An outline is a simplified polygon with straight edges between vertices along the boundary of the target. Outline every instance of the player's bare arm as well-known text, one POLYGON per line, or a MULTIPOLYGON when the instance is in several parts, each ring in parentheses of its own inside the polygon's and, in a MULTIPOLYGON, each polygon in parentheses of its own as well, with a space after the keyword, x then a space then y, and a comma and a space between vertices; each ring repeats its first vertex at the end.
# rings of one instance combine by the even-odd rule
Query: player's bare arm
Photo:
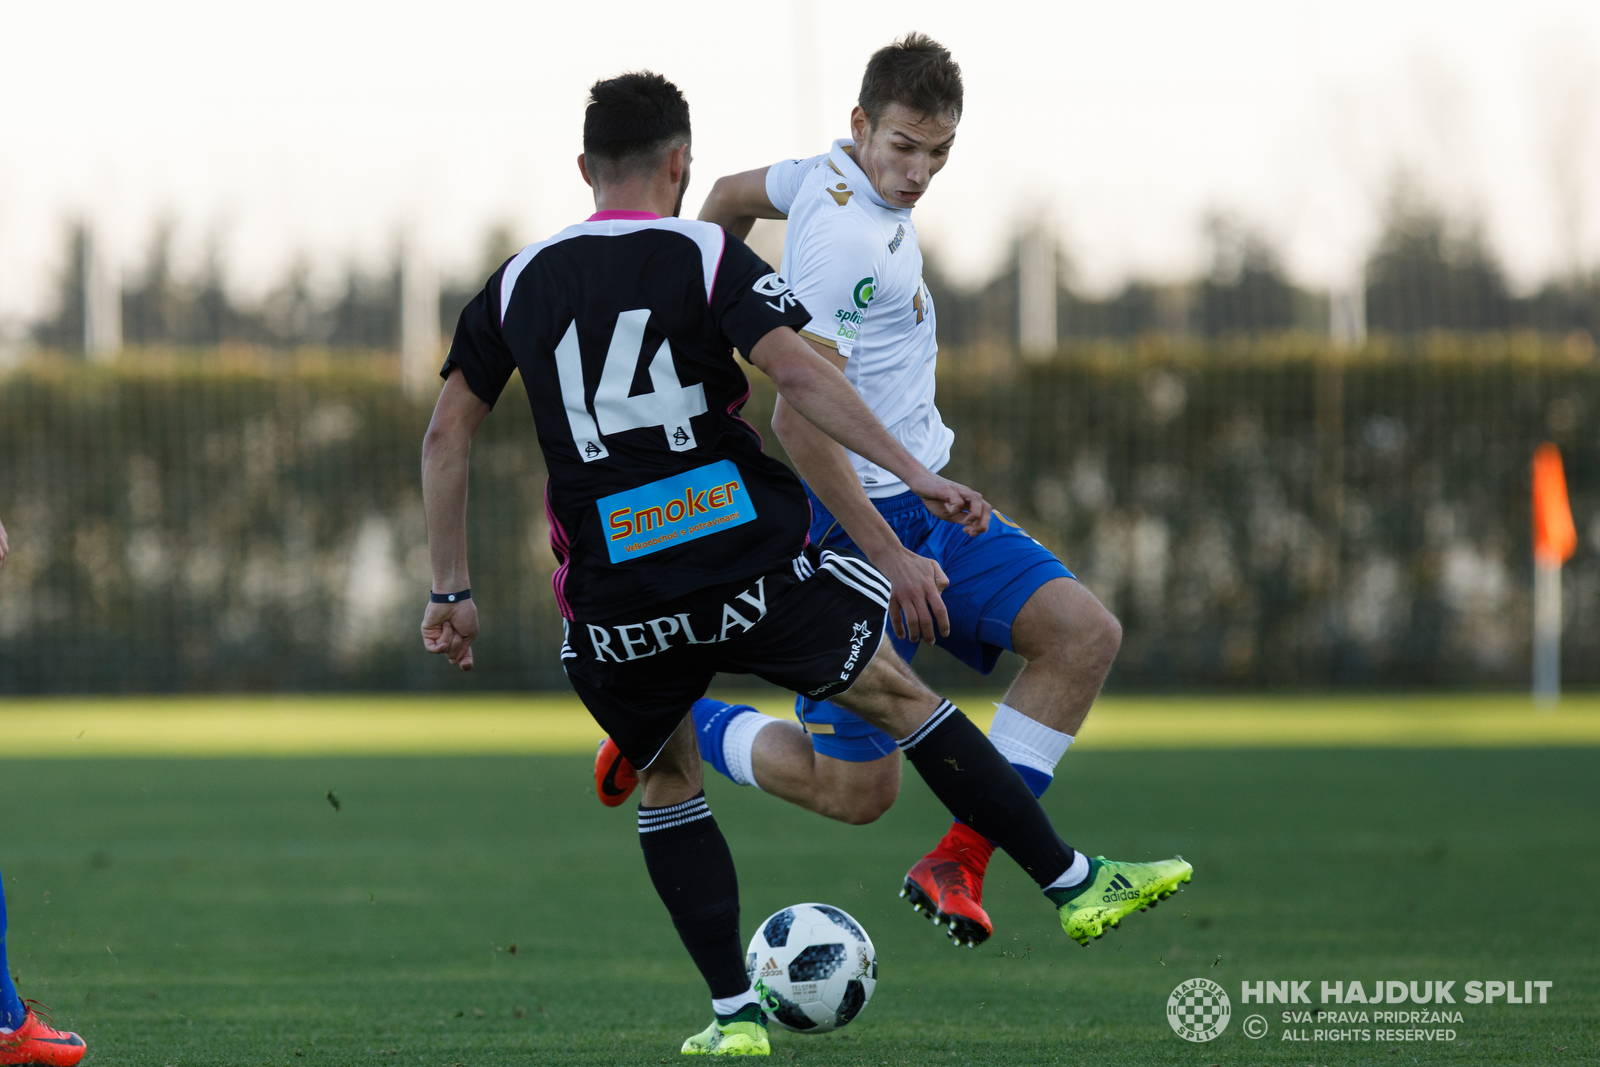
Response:
POLYGON ((810 488, 837 519, 871 561, 892 583, 889 619, 898 637, 932 643, 936 635, 949 636, 949 616, 940 594, 949 582, 939 564, 907 549, 861 489, 858 477, 842 447, 801 416, 780 396, 773 414, 772 425, 790 458, 810 488))
MULTIPOLYGON (((936 635, 949 636, 949 615, 940 594, 949 583, 941 567, 934 561, 907 549, 868 498, 845 452, 837 443, 802 417, 780 396, 771 423, 790 458, 813 491, 882 573, 891 580, 893 588, 889 616, 898 637, 932 643, 936 635)), ((818 355, 841 369, 845 359, 834 351, 807 340, 818 355)), ((979 522, 966 524, 967 533, 975 535, 988 529, 987 513, 979 522)))
MULTIPOLYGON (((423 496, 433 577, 432 591, 443 595, 470 589, 466 543, 466 513, 469 453, 472 439, 491 407, 471 392, 462 373, 454 371, 445 382, 424 439, 422 458, 423 496)), ((427 652, 445 655, 450 663, 466 672, 473 664, 471 644, 480 631, 475 603, 471 598, 454 603, 429 602, 420 628, 427 652)))
POLYGON ((0 567, 4 566, 5 560, 8 553, 8 542, 6 532, 2 523, 0 525, 0 567))
POLYGON ((898 476, 936 514, 974 530, 986 525, 991 508, 977 491, 938 476, 917 460, 884 428, 837 366, 822 357, 792 330, 786 327, 770 331, 753 347, 749 361, 771 377, 780 395, 803 417, 835 441, 898 476))
POLYGON ((766 167, 720 177, 714 184, 698 216, 700 220, 715 223, 741 239, 746 239, 757 219, 783 219, 787 216, 772 205, 766 189, 766 167))

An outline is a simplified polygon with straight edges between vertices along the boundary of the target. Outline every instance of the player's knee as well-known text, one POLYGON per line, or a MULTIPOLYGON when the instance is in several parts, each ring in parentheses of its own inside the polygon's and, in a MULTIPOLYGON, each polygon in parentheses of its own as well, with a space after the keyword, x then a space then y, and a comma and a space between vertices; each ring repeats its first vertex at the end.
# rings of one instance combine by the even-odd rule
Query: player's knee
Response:
POLYGON ((1097 602, 1095 616, 1090 625, 1091 631, 1090 646, 1102 658, 1107 670, 1119 651, 1123 633, 1121 623, 1112 613, 1097 602))
POLYGON ((1064 658, 1071 660, 1080 670, 1102 675, 1109 672, 1119 650, 1122 638, 1122 626, 1113 614, 1097 601, 1092 601, 1081 612, 1077 613, 1060 646, 1064 658))
POLYGON ((840 761, 818 761, 827 765, 819 780, 823 793, 830 799, 823 814, 851 825, 864 825, 874 822, 887 812, 897 799, 900 782, 900 759, 892 752, 889 756, 866 762, 840 761))
POLYGON ((894 737, 903 737, 922 722, 938 703, 938 699, 897 655, 888 642, 884 642, 850 689, 832 697, 832 701, 894 737))
POLYGON ((1123 631, 1119 620, 1087 591, 1079 590, 1081 594, 1052 612, 1048 624, 1026 635, 1026 644, 1019 642, 1018 652, 1030 663, 1046 663, 1056 661, 1073 671, 1108 672, 1120 648, 1123 631))
POLYGON ((855 791, 843 801, 836 816, 838 820, 851 825, 867 825, 882 817, 892 806, 897 797, 898 783, 897 778, 893 783, 883 780, 874 781, 865 788, 855 791))

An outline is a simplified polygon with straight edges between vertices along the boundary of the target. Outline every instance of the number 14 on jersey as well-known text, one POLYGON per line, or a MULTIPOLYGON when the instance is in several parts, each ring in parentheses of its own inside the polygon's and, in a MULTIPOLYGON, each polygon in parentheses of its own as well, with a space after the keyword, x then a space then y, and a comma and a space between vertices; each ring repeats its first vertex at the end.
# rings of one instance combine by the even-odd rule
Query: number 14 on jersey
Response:
POLYGON ((593 462, 610 456, 603 437, 639 428, 662 427, 668 449, 679 452, 693 449, 696 443, 691 424, 692 418, 708 411, 702 383, 684 387, 679 380, 668 341, 664 338, 648 368, 652 391, 634 396, 629 395, 642 353, 645 329, 650 313, 648 309, 625 311, 618 316, 595 395, 592 413, 587 403, 576 321, 570 324, 555 352, 561 395, 574 441, 583 462, 593 462))

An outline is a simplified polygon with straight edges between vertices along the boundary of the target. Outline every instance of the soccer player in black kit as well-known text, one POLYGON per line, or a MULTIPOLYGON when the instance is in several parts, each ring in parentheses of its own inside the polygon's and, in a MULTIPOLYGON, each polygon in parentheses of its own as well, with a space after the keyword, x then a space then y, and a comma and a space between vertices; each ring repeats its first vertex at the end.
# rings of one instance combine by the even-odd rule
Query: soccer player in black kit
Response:
POLYGON ((1011 855, 1059 907, 1085 881, 1088 862, 1059 839, 1027 785, 976 726, 923 685, 883 639, 890 583, 861 558, 808 546, 809 505, 797 475, 762 452, 760 437, 738 414, 750 390, 733 350, 769 375, 788 404, 835 441, 896 474, 938 515, 976 532, 987 526, 989 507, 976 492, 930 473, 883 428, 839 370, 812 350, 794 331, 810 318, 778 273, 718 225, 677 218, 690 170, 690 109, 676 86, 644 71, 596 82, 586 112, 580 170, 594 191, 596 214, 509 259, 463 312, 442 375, 446 379, 423 446, 423 487, 434 581, 422 628, 425 648, 468 670, 478 626, 466 561, 466 492, 469 443, 515 369, 526 387, 549 477, 545 499, 558 566, 553 584, 568 636, 560 653, 571 685, 640 775, 639 835, 648 872, 685 946, 710 988, 714 1021, 682 1045, 684 1054, 768 1054, 760 996, 745 969, 734 862, 705 800, 691 709, 717 671, 754 674, 785 688, 839 703, 890 734, 950 812, 1011 855))

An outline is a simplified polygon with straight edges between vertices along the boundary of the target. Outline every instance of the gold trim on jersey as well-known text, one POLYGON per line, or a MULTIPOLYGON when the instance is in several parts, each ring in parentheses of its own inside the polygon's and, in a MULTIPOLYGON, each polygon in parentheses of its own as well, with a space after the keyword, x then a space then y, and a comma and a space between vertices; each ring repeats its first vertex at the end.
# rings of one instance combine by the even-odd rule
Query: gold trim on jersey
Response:
POLYGON ((802 329, 798 332, 804 337, 817 343, 837 351, 838 347, 836 340, 823 337, 807 329, 802 329))
MULTIPOLYGON (((841 208, 846 205, 853 194, 853 190, 850 190, 845 182, 841 181, 834 186, 824 189, 841 208)), ((825 164, 837 175, 842 178, 846 177, 832 160, 828 159, 825 164)))

